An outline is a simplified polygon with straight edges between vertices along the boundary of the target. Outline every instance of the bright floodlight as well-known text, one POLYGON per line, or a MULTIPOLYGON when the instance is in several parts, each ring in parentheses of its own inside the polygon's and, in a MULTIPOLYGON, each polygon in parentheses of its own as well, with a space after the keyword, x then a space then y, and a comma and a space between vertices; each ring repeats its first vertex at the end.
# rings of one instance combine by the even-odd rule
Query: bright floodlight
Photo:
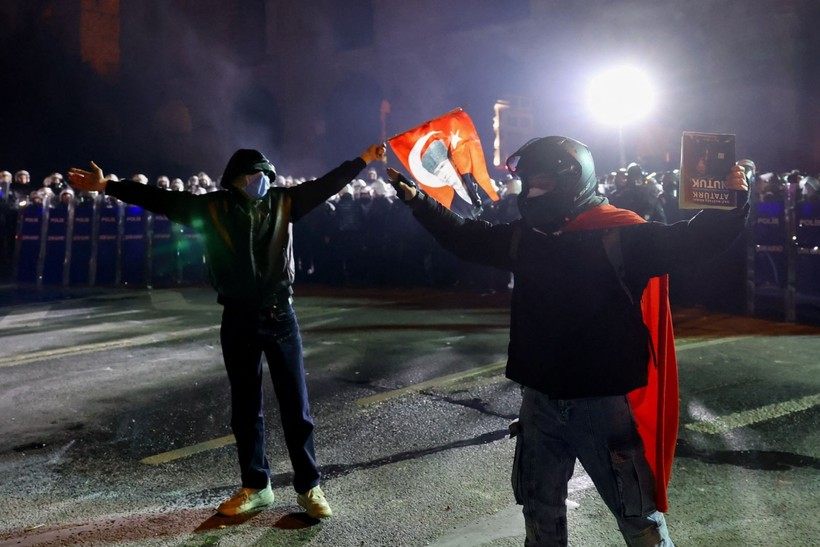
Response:
POLYGON ((642 119, 651 111, 654 105, 654 92, 651 82, 645 73, 633 67, 619 67, 603 73, 593 79, 589 89, 589 103, 594 115, 603 122, 621 126, 642 119))

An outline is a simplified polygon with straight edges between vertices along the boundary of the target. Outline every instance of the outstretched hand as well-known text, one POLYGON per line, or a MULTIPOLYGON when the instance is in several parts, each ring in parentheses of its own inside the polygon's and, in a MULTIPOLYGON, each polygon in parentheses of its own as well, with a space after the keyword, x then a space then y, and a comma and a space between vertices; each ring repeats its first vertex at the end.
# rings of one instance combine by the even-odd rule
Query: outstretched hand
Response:
POLYGON ((108 181, 106 179, 101 168, 92 161, 90 163, 92 170, 87 171, 77 168, 70 168, 68 172, 68 179, 71 187, 78 191, 91 191, 104 192, 108 181))
POLYGON ((403 180, 404 178, 399 171, 389 167, 386 170, 389 181, 400 195, 403 201, 410 201, 416 196, 417 190, 415 187, 408 184, 403 180))
POLYGON ((384 143, 372 145, 364 152, 359 156, 368 164, 374 161, 383 161, 386 153, 386 144, 384 143))

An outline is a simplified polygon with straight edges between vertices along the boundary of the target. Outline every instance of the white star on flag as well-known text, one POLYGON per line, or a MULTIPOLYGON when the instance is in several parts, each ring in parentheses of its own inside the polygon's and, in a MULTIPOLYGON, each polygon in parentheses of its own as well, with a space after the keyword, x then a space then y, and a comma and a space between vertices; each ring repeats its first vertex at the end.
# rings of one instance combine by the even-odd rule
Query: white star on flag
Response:
POLYGON ((397 159, 408 169, 424 192, 445 207, 466 218, 474 218, 482 211, 482 200, 486 198, 495 201, 499 199, 486 167, 483 150, 473 122, 463 110, 459 108, 388 139, 397 159), (442 169, 450 174, 444 178, 442 169), (483 190, 484 196, 478 194, 478 190, 483 190))
POLYGON ((450 147, 451 149, 455 149, 458 144, 461 140, 463 140, 459 135, 459 130, 458 130, 454 133, 451 132, 450 139, 450 147))

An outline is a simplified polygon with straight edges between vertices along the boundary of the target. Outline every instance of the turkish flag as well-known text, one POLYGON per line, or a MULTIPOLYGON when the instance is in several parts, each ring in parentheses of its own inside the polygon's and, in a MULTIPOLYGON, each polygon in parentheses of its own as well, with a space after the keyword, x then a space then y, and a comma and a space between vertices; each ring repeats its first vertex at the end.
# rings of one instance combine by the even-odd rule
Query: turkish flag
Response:
POLYGON ((497 201, 499 197, 489 176, 479 138, 472 121, 464 111, 459 108, 387 140, 394 152, 423 190, 447 208, 463 216, 474 217, 481 211, 482 200, 479 194, 479 187, 492 201, 497 201))

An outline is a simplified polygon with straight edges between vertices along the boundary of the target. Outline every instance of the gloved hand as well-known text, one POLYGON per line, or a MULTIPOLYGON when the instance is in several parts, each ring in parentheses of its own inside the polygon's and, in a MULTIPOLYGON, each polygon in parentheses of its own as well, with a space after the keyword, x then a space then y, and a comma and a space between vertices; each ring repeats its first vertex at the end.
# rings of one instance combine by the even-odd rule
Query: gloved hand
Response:
POLYGON ((386 170, 390 183, 394 188, 401 199, 406 202, 412 200, 418 192, 417 188, 415 183, 393 168, 387 168, 386 170))

